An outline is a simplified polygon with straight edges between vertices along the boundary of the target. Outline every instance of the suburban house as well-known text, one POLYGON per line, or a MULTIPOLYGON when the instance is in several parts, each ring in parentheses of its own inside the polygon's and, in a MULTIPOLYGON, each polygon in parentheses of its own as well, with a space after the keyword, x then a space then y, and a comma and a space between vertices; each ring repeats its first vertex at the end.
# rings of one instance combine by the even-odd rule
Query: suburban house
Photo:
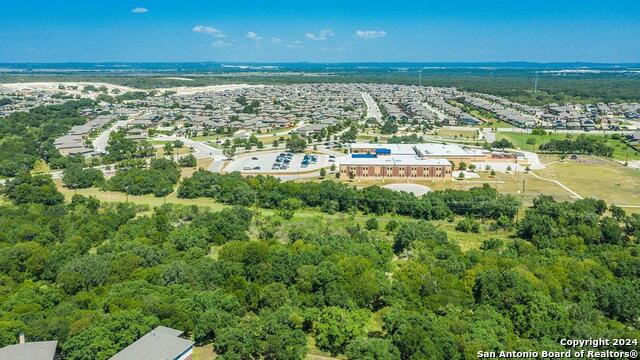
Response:
POLYGON ((178 337, 184 332, 163 326, 159 326, 110 358, 110 360, 192 360, 194 342, 190 340, 178 337))
POLYGON ((320 132, 324 129, 328 127, 330 125, 322 124, 309 124, 311 125, 306 125, 299 128, 294 131, 299 135, 304 137, 308 137, 320 132))

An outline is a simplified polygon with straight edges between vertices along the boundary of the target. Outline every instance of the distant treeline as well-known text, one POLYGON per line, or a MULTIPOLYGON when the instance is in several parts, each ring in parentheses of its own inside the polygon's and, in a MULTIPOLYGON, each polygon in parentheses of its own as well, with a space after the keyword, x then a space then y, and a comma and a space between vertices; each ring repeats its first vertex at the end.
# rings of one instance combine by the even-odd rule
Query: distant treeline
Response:
POLYGON ((342 183, 327 180, 319 183, 282 182, 278 179, 270 176, 261 176, 245 178, 238 173, 222 174, 199 170, 190 178, 184 180, 178 190, 178 197, 183 198, 211 197, 222 203, 246 206, 254 204, 263 208, 287 209, 294 210, 301 207, 318 208, 326 212, 341 212, 360 211, 377 214, 394 213, 420 219, 446 219, 454 214, 495 219, 505 216, 512 219, 515 215, 519 205, 518 200, 509 195, 503 195, 487 185, 466 191, 449 190, 432 192, 420 198, 410 193, 394 191, 375 186, 358 189, 342 183))
MULTIPOLYGON (((466 68, 468 69, 426 69, 422 71, 422 85, 430 86, 456 87, 463 90, 486 93, 506 97, 514 101, 532 105, 569 102, 585 103, 635 101, 640 100, 640 77, 615 74, 566 74, 561 76, 553 74, 538 74, 538 92, 534 94, 534 80, 537 72, 531 69, 509 69, 487 70, 466 68)), ((242 74, 222 73, 214 75, 189 76, 193 81, 187 81, 148 75, 128 76, 86 76, 80 75, 58 76, 34 75, 30 76, 5 75, 0 77, 0 82, 51 81, 98 81, 144 89, 181 86, 199 86, 238 83, 261 84, 324 83, 379 83, 407 85, 419 85, 419 73, 415 70, 403 72, 397 71, 374 71, 345 70, 331 72, 326 76, 319 76, 275 74, 242 74)))

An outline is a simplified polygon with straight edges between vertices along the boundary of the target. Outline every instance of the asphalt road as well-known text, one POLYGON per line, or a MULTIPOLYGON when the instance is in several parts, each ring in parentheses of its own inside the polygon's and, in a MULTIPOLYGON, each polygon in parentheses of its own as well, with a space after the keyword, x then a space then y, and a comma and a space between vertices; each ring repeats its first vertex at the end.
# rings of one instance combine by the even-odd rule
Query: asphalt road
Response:
POLYGON ((367 108, 367 118, 374 118, 378 121, 382 121, 382 114, 378 106, 371 96, 367 93, 365 92, 361 92, 361 95, 366 104, 367 108))
POLYGON ((183 142, 185 146, 193 148, 193 154, 196 158, 200 159, 205 158, 213 158, 215 162, 217 160, 222 160, 225 158, 221 149, 216 148, 209 145, 203 142, 199 141, 195 141, 187 138, 174 136, 159 135, 153 140, 164 141, 172 141, 179 140, 183 142))
POLYGON ((103 132, 97 137, 93 140, 93 146, 95 151, 101 153, 106 153, 106 148, 109 137, 111 133, 127 125, 130 120, 122 120, 117 122, 107 130, 103 132))

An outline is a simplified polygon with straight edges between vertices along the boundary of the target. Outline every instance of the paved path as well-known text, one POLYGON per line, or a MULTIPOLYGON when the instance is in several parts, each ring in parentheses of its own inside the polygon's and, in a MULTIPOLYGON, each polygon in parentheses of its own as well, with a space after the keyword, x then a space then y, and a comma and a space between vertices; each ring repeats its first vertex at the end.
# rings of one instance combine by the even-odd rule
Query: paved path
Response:
POLYGON ((432 106, 425 102, 421 104, 428 110, 434 113, 439 120, 443 120, 447 117, 446 116, 443 112, 436 108, 432 106))
POLYGON ((109 137, 111 133, 127 125, 131 120, 122 120, 117 122, 107 130, 103 132, 93 140, 93 147, 96 152, 101 153, 106 153, 106 148, 109 137))
POLYGON ((423 185, 411 183, 393 183, 395 184, 390 184, 382 186, 384 188, 395 191, 402 191, 412 193, 417 196, 421 196, 432 191, 429 187, 423 185))
POLYGON ((375 118, 378 122, 382 121, 382 114, 378 106, 371 96, 371 95, 365 92, 361 92, 361 95, 366 104, 367 108, 367 118, 375 118))
POLYGON ((155 140, 162 141, 172 141, 179 140, 183 142, 185 146, 193 148, 194 151, 193 154, 197 159, 208 158, 219 159, 223 159, 224 157, 221 149, 216 148, 209 145, 204 142, 199 141, 195 141, 187 138, 174 136, 159 135, 153 139, 155 140))
POLYGON ((582 199, 584 198, 557 180, 546 178, 541 177, 533 172, 528 172, 535 177, 539 179, 556 183, 558 185, 573 195, 575 195, 573 196, 578 199, 582 199))

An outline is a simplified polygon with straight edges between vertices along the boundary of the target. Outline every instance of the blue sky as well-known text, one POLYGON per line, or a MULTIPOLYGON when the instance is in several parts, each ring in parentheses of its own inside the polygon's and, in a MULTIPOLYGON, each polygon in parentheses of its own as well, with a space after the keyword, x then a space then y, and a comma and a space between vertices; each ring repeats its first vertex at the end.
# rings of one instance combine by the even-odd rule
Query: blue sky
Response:
POLYGON ((636 1, 547 0, 527 1, 514 0, 508 1, 378 1, 346 0, 342 1, 250 0, 148 0, 144 1, 116 0, 3 0, 0 9, 0 62, 200 61, 243 62, 346 62, 393 61, 435 62, 439 61, 640 62, 640 7, 636 1))

